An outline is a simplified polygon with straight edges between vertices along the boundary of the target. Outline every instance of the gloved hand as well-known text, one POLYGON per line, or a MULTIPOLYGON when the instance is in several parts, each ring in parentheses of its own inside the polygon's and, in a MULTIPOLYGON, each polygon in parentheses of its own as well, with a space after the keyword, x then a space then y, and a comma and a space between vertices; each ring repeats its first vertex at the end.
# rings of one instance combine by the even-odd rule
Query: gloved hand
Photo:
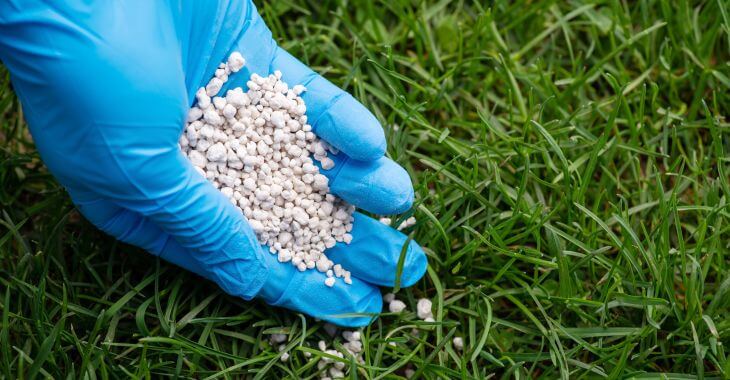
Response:
MULTIPOLYGON (((254 297, 342 325, 359 326, 371 322, 372 315, 346 316, 342 314, 381 312, 382 302, 377 285, 392 286, 396 276, 396 267, 406 236, 362 214, 355 214, 351 245, 339 244, 325 253, 333 260, 352 272, 353 285, 338 281, 332 289, 323 285, 325 275, 314 270, 299 273, 292 265, 278 263, 275 256, 262 249, 247 222, 229 201, 195 171, 176 145, 197 89, 206 84, 218 65, 233 51, 240 51, 248 62, 242 71, 232 76, 226 87, 244 86, 251 73, 265 75, 278 69, 290 85, 303 84, 309 90, 302 95, 308 107, 307 115, 315 133, 343 152, 335 156, 336 167, 323 173, 329 177, 332 192, 358 207, 379 214, 400 213, 411 207, 414 193, 408 175, 401 167, 383 156, 386 145, 381 125, 362 105, 277 46, 251 1, 81 1, 47 2, 36 0, 0 0, 0 57, 11 73, 12 83, 22 103, 35 143, 46 165, 67 190, 80 211, 101 230, 215 282, 228 293, 248 300, 254 297)), ((427 265, 425 255, 415 242, 409 242, 400 284, 407 287, 423 276, 427 265)))

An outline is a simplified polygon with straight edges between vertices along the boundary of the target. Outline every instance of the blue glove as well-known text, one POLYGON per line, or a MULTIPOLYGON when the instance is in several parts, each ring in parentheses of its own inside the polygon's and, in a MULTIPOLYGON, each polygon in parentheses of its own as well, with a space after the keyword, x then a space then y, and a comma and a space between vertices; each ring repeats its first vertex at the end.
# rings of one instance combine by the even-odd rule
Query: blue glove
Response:
MULTIPOLYGON (((354 99, 278 47, 251 1, 78 1, 0 0, 0 58, 8 68, 40 155, 83 214, 101 230, 217 283, 227 293, 247 300, 253 297, 345 326, 367 325, 383 306, 378 286, 393 286, 399 255, 407 239, 404 235, 362 214, 355 214, 351 245, 339 244, 325 253, 353 273, 353 285, 338 281, 332 289, 323 285, 325 275, 316 271, 298 272, 291 264, 281 264, 260 245, 242 214, 192 167, 176 145, 197 89, 205 85, 216 69, 233 51, 240 51, 248 62, 242 71, 232 76, 226 87, 243 87, 251 72, 264 75, 278 69, 289 84, 304 84, 308 90, 303 96, 314 133, 343 152, 335 156, 336 166, 326 172, 332 192, 358 207, 379 214, 400 213, 412 207, 413 191, 407 172, 384 155, 386 144, 383 132, 375 117, 354 99)), ((419 245, 409 242, 400 284, 408 287, 423 276, 428 262, 419 245)))

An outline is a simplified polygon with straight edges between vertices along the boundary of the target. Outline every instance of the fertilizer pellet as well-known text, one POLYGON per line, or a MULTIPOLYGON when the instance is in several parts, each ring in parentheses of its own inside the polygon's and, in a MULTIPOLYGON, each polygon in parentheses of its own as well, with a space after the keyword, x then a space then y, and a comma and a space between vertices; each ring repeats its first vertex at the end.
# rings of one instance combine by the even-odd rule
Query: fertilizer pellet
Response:
POLYGON ((354 355, 355 355, 359 354, 362 350, 362 343, 359 341, 352 341, 348 342, 345 342, 343 345, 348 351, 354 355))
POLYGON ((288 352, 283 352, 284 350, 286 349, 286 345, 280 345, 278 349, 278 351, 283 353, 282 354, 280 357, 280 361, 285 362, 289 360, 290 355, 288 352))
POLYGON ((359 331, 344 331, 342 334, 344 339, 350 342, 357 341, 361 340, 361 335, 359 331))
POLYGON ((315 269, 328 275, 324 285, 332 287, 338 277, 348 284, 353 283, 350 272, 329 260, 324 251, 339 242, 350 244, 354 207, 329 193, 329 181, 319 170, 314 161, 318 161, 323 169, 332 169, 334 162, 327 153, 336 154, 337 150, 316 137, 307 121, 306 106, 300 95, 307 89, 302 85, 288 86, 279 71, 264 77, 254 73, 247 83, 247 92, 240 87, 229 89, 223 97, 219 93, 231 75, 241 70, 246 61, 239 52, 233 52, 225 63, 221 63, 209 83, 196 92, 197 102, 188 112, 186 129, 179 141, 180 148, 198 171, 226 196, 245 217, 261 243, 267 245, 271 254, 277 255, 278 261, 291 264, 301 271, 315 269))
POLYGON ((344 372, 341 370, 333 366, 329 369, 329 373, 332 377, 333 379, 344 378, 344 372))
POLYGON ((270 337, 270 341, 274 344, 279 344, 287 341, 288 337, 286 334, 272 334, 270 337))
MULTIPOLYGON (((397 230, 401 231, 416 224, 416 218, 412 216, 405 220, 397 226, 396 227, 397 230)), ((379 221, 384 224, 389 225, 392 223, 392 218, 386 217, 382 217, 378 219, 380 220, 379 221)))
POLYGON ((456 336, 458 337, 454 337, 452 341, 454 348, 456 348, 458 351, 462 351, 464 346, 463 338, 456 336))
POLYGON ((389 303, 389 311, 393 313, 399 313, 403 311, 406 307, 405 303, 399 300, 395 299, 389 303))
POLYGON ((417 305, 417 314, 420 319, 425 320, 430 318, 430 321, 433 321, 432 308, 432 303, 428 298, 423 298, 418 300, 417 305))
POLYGON ((284 362, 288 361, 290 354, 287 352, 285 352, 281 355, 280 360, 280 361, 284 362))
MULTIPOLYGON (((344 330, 341 335, 344 340, 342 344, 344 351, 339 351, 335 349, 328 349, 327 344, 324 340, 320 340, 317 345, 320 351, 329 355, 344 359, 348 361, 351 359, 345 355, 349 355, 363 365, 364 361, 362 356, 363 346, 361 340, 361 332, 344 330)), ((320 372, 320 380, 331 378, 340 378, 344 377, 347 364, 345 361, 333 360, 331 357, 320 356, 317 363, 317 368, 320 372)), ((330 324, 325 324, 325 329, 328 330, 328 326, 331 326, 330 330, 334 329, 334 333, 330 334, 331 330, 326 333, 336 339, 337 327, 330 324)), ((305 350, 305 357, 310 358, 311 355, 307 355, 305 350)))

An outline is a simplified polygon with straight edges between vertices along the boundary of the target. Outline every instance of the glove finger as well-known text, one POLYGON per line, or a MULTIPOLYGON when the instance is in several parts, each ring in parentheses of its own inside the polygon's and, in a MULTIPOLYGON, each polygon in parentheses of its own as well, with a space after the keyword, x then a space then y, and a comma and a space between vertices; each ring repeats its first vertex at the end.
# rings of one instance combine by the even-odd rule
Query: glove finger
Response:
POLYGON ((111 202, 102 199, 94 201, 77 202, 78 209, 84 216, 101 230, 123 242, 142 248, 152 254, 216 283, 227 293, 234 296, 250 299, 251 295, 242 292, 246 287, 249 275, 247 261, 237 257, 230 259, 222 258, 211 263, 201 263, 193 252, 183 247, 172 237, 161 229, 149 219, 137 213, 118 206, 111 202))
MULTIPOLYGON (((357 278, 375 285, 392 287, 395 283, 399 259, 408 239, 406 235, 374 219, 359 213, 354 213, 353 228, 351 232, 352 240, 350 244, 338 243, 332 248, 326 251, 327 256, 336 263, 340 264, 357 278)), ((399 285, 406 287, 413 285, 422 278, 426 271, 427 265, 427 258, 423 250, 415 241, 411 240, 406 248, 399 285)))
POLYGON ((340 152, 336 155, 328 154, 335 163, 334 167, 329 170, 322 169, 320 164, 315 160, 322 174, 328 177, 331 192, 357 207, 376 214, 388 215, 401 213, 411 208, 414 198, 414 191, 411 180, 407 172, 399 165, 387 157, 382 157, 373 161, 357 161, 340 152))
POLYGON ((337 325, 349 327, 357 327, 369 325, 382 309, 382 297, 378 288, 358 278, 352 278, 352 284, 346 284, 341 280, 337 280, 332 288, 325 285, 326 275, 315 270, 299 271, 290 263, 279 263, 276 255, 265 253, 267 264, 272 270, 258 297, 271 305, 278 306, 301 312, 337 325))

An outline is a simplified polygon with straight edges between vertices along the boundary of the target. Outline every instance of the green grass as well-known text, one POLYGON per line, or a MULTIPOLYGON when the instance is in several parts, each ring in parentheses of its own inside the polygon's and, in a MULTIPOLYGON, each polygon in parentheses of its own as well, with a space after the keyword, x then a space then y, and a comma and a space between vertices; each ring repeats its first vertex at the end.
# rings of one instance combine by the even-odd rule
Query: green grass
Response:
MULTIPOLYGON (((365 364, 347 366, 351 378, 397 378, 412 368, 420 378, 730 378, 730 241, 730 21, 730 6, 726 0, 532 1, 497 2, 464 0, 310 1, 269 1, 260 8, 280 44, 364 102, 382 121, 389 137, 389 154, 411 172, 418 198, 412 212, 419 223, 408 232, 427 249, 431 266, 426 277, 415 286, 398 292, 413 311, 418 297, 433 298, 437 324, 420 326, 412 313, 400 317, 384 315, 365 331, 365 364), (464 336, 465 351, 455 351, 450 338, 464 336)), ((78 215, 65 192, 45 170, 32 144, 6 71, 0 71, 0 378, 66 377, 295 378, 315 376, 318 367, 303 357, 305 349, 320 357, 315 343, 326 335, 321 323, 256 302, 247 303, 225 295, 213 285, 105 236, 78 215), (269 333, 289 332, 292 358, 284 364, 267 341, 269 333)))

